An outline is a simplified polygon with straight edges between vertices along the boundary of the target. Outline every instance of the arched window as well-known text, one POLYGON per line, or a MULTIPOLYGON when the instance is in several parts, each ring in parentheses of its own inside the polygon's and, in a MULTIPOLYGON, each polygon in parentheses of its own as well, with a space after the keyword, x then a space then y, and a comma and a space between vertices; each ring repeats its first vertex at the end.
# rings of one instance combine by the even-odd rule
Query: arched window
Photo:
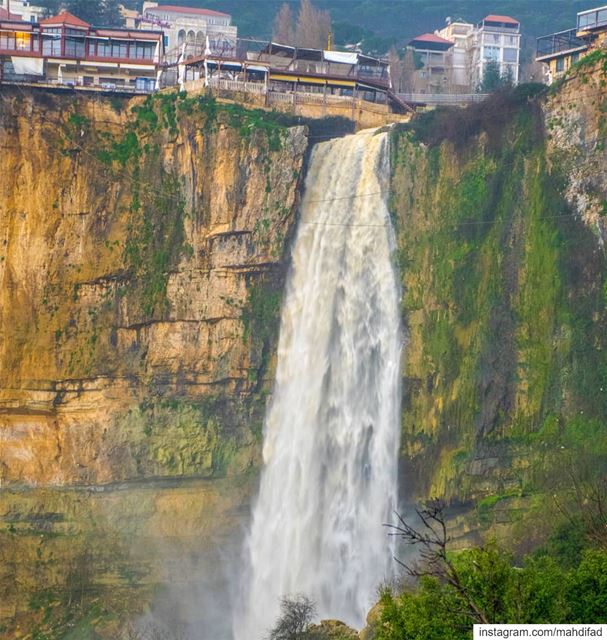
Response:
POLYGON ((195 43, 195 32, 192 30, 190 30, 187 34, 187 44, 190 45, 194 45, 195 43))
POLYGON ((186 38, 186 34, 185 30, 180 30, 178 33, 178 45, 181 46, 184 44, 186 38))
POLYGON ((199 31, 196 36, 196 46, 199 47, 203 47, 205 44, 205 36, 203 32, 199 31))

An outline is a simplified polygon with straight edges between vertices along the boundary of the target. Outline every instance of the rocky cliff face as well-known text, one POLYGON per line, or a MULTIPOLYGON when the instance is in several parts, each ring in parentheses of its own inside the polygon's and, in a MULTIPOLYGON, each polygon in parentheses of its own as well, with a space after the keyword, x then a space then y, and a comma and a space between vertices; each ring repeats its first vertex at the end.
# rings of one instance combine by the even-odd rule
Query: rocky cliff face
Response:
POLYGON ((103 483, 137 477, 192 474, 211 475, 228 467, 237 451, 244 452, 236 465, 240 470, 250 464, 261 416, 252 399, 264 390, 284 273, 285 241, 292 229, 296 188, 306 146, 305 133, 235 109, 218 113, 214 103, 168 97, 124 106, 118 114, 108 102, 5 94, 1 133, 6 150, 0 159, 2 176, 0 354, 2 453, 2 481, 32 484, 103 483))
MULTIPOLYGON (((230 549, 256 480, 265 403, 273 376, 279 310, 307 140, 306 128, 282 126, 275 116, 175 94, 130 102, 4 89, 0 93, 0 440, 0 636, 51 638, 116 638, 122 622, 156 598, 170 619, 228 617, 222 597, 203 610, 200 586, 221 572, 225 559, 212 550, 230 549), (180 597, 157 589, 162 582, 180 585, 180 597), (183 614, 185 593, 192 593, 192 609, 183 614)), ((607 458, 607 389, 604 218, 607 196, 605 60, 594 54, 547 97, 523 89, 464 111, 437 111, 393 132, 391 206, 398 239, 397 261, 402 275, 407 347, 403 363, 402 494, 410 501, 444 495, 452 505, 452 531, 462 545, 490 531, 524 551, 554 524, 553 494, 566 506, 571 478, 592 482, 607 458)), ((220 593, 215 583, 206 593, 220 593)))
POLYGON ((393 210, 399 238, 398 259, 402 269, 404 292, 403 309, 408 331, 407 357, 404 364, 403 451, 403 493, 411 500, 444 495, 452 504, 454 535, 464 544, 487 529, 520 550, 530 549, 557 521, 554 496, 567 505, 567 487, 596 478, 604 467, 607 443, 604 419, 607 408, 604 222, 607 191, 604 137, 606 98, 604 61, 589 60, 548 96, 534 96, 523 86, 511 96, 495 96, 486 104, 463 112, 432 113, 393 137, 393 210))
POLYGON ((259 456, 262 419, 271 381, 287 245, 294 224, 298 183, 307 146, 306 127, 284 127, 268 114, 175 94, 130 102, 4 89, 0 96, 0 316, 0 437, 1 529, 0 627, 20 638, 36 622, 44 633, 63 615, 57 602, 82 600, 81 618, 86 620, 93 600, 112 610, 105 596, 112 590, 119 610, 135 606, 132 586, 137 584, 149 596, 160 571, 151 539, 186 539, 225 534, 235 524, 236 508, 246 502, 259 456), (205 478, 217 483, 192 487, 148 482, 152 479, 205 478), (69 584, 88 564, 81 594, 69 594, 69 584))

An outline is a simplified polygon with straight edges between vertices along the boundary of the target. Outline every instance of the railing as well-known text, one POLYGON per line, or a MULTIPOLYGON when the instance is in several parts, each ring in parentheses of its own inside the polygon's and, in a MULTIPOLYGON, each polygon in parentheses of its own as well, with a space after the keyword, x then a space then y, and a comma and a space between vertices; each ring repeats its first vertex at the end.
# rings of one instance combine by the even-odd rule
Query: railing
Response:
POLYGON ((48 79, 38 76, 34 76, 23 74, 5 73, 0 75, 0 85, 24 85, 64 90, 81 90, 98 92, 137 95, 144 95, 153 93, 156 89, 138 87, 131 85, 119 85, 111 83, 91 84, 86 85, 68 81, 59 82, 58 80, 48 79))
POLYGON ((235 80, 230 80, 215 78, 211 78, 209 81, 209 86, 220 90, 241 91, 263 95, 267 90, 265 84, 261 83, 239 81, 235 80))
POLYGON ((489 95, 480 93, 470 94, 434 94, 412 93, 398 93, 397 96, 402 100, 408 103, 416 104, 439 105, 458 105, 482 102, 489 95))
MULTIPOLYGON (((209 88, 218 90, 253 93, 259 95, 266 95, 266 106, 278 105, 295 107, 297 105, 341 106, 350 109, 358 109, 383 115, 389 112, 388 105, 373 103, 351 96, 324 95, 319 93, 293 92, 283 92, 267 89, 265 85, 261 83, 246 82, 212 78, 209 81, 209 88)), ((196 91, 205 89, 204 78, 188 81, 184 85, 185 91, 196 91)))
POLYGON ((576 36, 576 28, 567 30, 547 35, 537 38, 536 57, 540 58, 556 54, 561 52, 585 48, 588 46, 586 41, 576 36))
POLYGON ((607 26, 607 6, 604 6, 582 12, 577 14, 577 31, 584 31, 591 30, 607 26))

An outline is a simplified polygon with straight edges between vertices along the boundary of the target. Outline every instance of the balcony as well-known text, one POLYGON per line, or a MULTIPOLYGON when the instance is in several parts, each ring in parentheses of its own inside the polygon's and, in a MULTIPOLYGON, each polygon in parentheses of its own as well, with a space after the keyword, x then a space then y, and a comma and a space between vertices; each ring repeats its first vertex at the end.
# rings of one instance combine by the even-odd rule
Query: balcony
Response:
POLYGON ((607 29, 607 6, 605 6, 581 12, 577 14, 577 32, 583 32, 592 31, 596 30, 607 29))
POLYGON ((571 52, 583 50, 587 48, 588 44, 584 39, 577 36, 577 31, 575 28, 539 37, 537 40, 536 59, 540 60, 552 57, 567 52, 571 52))

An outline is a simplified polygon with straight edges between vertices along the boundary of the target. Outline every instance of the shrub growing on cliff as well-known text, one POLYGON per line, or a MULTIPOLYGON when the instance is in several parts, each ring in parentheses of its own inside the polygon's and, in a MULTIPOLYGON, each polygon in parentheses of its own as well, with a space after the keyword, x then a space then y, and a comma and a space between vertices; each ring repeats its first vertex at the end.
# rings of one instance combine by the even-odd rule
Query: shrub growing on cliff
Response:
MULTIPOLYGON (((486 134, 492 149, 497 149, 515 116, 520 113, 529 111, 529 105, 535 103, 547 90, 545 86, 532 83, 511 87, 507 86, 498 88, 482 102, 470 104, 466 108, 452 107, 441 107, 415 116, 411 122, 399 126, 396 128, 411 132, 414 139, 434 147, 447 140, 457 147, 462 147, 481 132, 486 134)), ((540 110, 531 110, 536 123, 534 131, 540 137, 542 122, 540 110)))
POLYGON ((577 557, 569 553, 569 545, 562 545, 563 531, 559 530, 544 549, 517 565, 512 556, 493 541, 479 548, 458 552, 447 552, 448 537, 442 526, 442 512, 425 508, 419 511, 423 526, 419 531, 403 520, 393 530, 408 542, 422 548, 420 565, 404 565, 410 575, 419 579, 416 583, 407 585, 400 594, 388 589, 383 590, 380 597, 382 612, 376 631, 376 640, 469 640, 473 624, 481 621, 495 624, 568 623, 586 624, 607 622, 607 548, 587 548, 577 557))

